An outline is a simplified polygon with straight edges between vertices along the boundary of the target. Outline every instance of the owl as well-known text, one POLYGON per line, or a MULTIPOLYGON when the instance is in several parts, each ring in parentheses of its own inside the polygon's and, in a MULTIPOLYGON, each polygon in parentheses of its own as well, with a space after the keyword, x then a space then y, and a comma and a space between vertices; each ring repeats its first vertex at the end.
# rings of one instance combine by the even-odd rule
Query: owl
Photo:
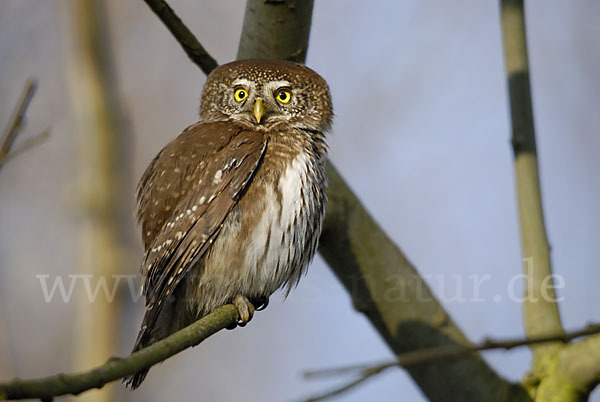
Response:
MULTIPOLYGON (((199 122, 190 126, 158 153, 143 175, 138 187, 138 214, 145 251, 142 266, 146 313, 133 351, 139 350, 190 324, 224 304, 233 303, 239 311, 239 325, 245 325, 252 317, 255 310, 266 307, 270 295, 281 287, 287 292, 297 284, 316 251, 327 199, 325 165, 327 149, 325 136, 331 126, 333 114, 329 86, 316 72, 300 64, 280 61, 247 60, 221 65, 208 76, 201 99, 199 122)), ((134 389, 141 384, 148 370, 144 370, 125 380, 134 389)))

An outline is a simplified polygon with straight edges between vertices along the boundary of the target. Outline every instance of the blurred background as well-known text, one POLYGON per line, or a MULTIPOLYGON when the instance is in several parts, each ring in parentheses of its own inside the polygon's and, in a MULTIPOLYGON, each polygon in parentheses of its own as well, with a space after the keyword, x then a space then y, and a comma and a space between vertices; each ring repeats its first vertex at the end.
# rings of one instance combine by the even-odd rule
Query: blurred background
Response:
MULTIPOLYGON (((521 264, 498 1, 406 1, 350 2, 343 0, 316 0, 307 63, 330 83, 337 118, 329 140, 331 158, 366 207, 415 264, 455 320, 472 341, 523 335, 521 306, 510 294, 521 295, 521 264), (487 278, 474 295, 473 278, 487 278)), ((6 163, 0 172, 0 379, 43 376, 80 367, 80 352, 95 347, 97 340, 80 323, 95 321, 83 281, 76 282, 66 303, 58 291, 48 300, 42 289, 62 277, 67 288, 83 266, 96 258, 85 231, 86 219, 82 188, 96 184, 81 171, 87 157, 77 110, 79 89, 72 54, 77 35, 70 1, 0 0, 0 127, 8 122, 28 76, 39 77, 39 88, 27 113, 28 123, 15 145, 49 128, 51 138, 6 163), (89 346, 81 349, 83 337, 89 346)), ((600 134, 600 2, 530 0, 526 10, 533 97, 545 214, 555 271, 563 281, 560 310, 567 330, 600 320, 597 289, 600 278, 600 134)), ((294 401, 323 391, 347 379, 304 380, 306 370, 381 360, 393 356, 364 317, 353 310, 348 294, 318 256, 306 277, 285 301, 278 293, 246 328, 223 332, 153 368, 141 389, 129 393, 119 382, 109 386, 114 400, 294 401)), ((154 155, 186 126, 196 121, 200 94, 205 78, 143 1, 106 0, 116 86, 128 152, 120 179, 124 182, 120 194, 129 213, 120 221, 124 231, 121 259, 113 274, 137 275, 142 250, 133 215, 135 184, 154 155)), ((219 64, 235 59, 244 13, 245 1, 170 0, 170 4, 219 64)), ((345 401, 424 401, 419 390, 401 369, 388 371, 338 399, 345 401)), ((143 313, 143 301, 134 303, 124 276, 107 332, 113 336, 112 354, 126 355, 133 344, 143 313)), ((509 352, 490 352, 483 355, 503 376, 518 381, 529 368, 530 354, 525 348, 509 352)), ((103 355, 86 365, 100 364, 109 356, 103 355)), ((92 289, 97 285, 98 275, 91 278, 92 289)), ((599 391, 591 399, 600 401, 599 391)))

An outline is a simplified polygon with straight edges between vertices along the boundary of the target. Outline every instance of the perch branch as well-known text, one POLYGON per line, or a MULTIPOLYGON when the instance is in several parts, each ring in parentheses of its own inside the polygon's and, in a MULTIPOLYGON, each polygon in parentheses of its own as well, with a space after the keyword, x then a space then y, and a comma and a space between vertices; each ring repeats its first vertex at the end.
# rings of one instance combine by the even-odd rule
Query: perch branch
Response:
MULTIPOLYGON (((399 355, 396 360, 375 364, 366 364, 333 368, 312 371, 305 374, 305 378, 313 378, 359 372, 359 377, 344 385, 319 396, 308 399, 307 402, 321 401, 340 394, 357 386, 373 376, 389 368, 400 366, 405 367, 428 363, 439 360, 457 358, 471 353, 499 349, 509 350, 518 347, 561 342, 565 344, 576 338, 600 334, 600 324, 591 324, 584 328, 566 333, 562 332, 552 335, 545 335, 536 337, 501 340, 487 339, 477 345, 459 345, 443 346, 418 350, 399 355)), ((585 342, 594 340, 598 343, 598 336, 586 338, 583 342, 569 346, 574 346, 585 342)))
POLYGON ((67 374, 60 374, 40 379, 28 380, 22 380, 16 379, 10 382, 0 384, 0 400, 10 400, 31 398, 50 399, 56 396, 71 394, 75 395, 93 388, 100 388, 108 383, 133 374, 141 370, 152 366, 188 348, 196 345, 222 329, 235 325, 238 319, 237 309, 232 305, 225 305, 190 325, 157 342, 126 357, 122 358, 113 357, 101 366, 86 372, 67 374))
POLYGON ((215 59, 211 57, 193 34, 175 13, 173 9, 163 0, 144 0, 147 4, 169 30, 181 46, 188 56, 207 76, 218 64, 215 59))
MULTIPOLYGON (((512 127, 512 144, 515 162, 515 169, 521 233, 522 251, 524 263, 523 267, 527 280, 524 307, 525 333, 531 337, 547 334, 556 334, 563 331, 554 289, 549 246, 544 223, 534 125, 531 98, 523 0, 501 0, 501 14, 506 70, 507 75, 512 127)), ((550 344, 533 347, 534 358, 532 372, 542 375, 548 366, 548 359, 555 355, 562 345, 550 344)))

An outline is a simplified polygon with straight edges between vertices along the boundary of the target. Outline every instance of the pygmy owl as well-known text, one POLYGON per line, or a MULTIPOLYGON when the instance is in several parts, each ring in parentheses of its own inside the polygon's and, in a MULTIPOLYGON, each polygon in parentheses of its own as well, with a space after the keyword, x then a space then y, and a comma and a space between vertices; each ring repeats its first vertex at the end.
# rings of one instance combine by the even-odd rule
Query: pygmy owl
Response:
MULTIPOLYGON (((333 113, 328 86, 323 78, 303 65, 283 61, 247 60, 234 62, 218 67, 208 76, 201 99, 200 113, 201 121, 190 126, 158 153, 141 178, 138 189, 138 219, 141 224, 145 252, 142 268, 146 311, 134 350, 143 348, 186 326, 224 304, 234 303, 239 310, 240 326, 252 319, 255 307, 265 307, 271 293, 282 287, 288 291, 296 285, 315 253, 326 204, 325 158, 327 150, 324 134, 330 129, 333 113)), ((145 369, 127 380, 132 389, 138 387, 148 373, 145 369)))

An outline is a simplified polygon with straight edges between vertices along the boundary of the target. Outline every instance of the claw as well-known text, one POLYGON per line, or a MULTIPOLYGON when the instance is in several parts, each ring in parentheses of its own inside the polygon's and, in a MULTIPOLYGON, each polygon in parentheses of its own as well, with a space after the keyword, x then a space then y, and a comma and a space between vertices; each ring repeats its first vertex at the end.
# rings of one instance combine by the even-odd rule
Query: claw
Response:
POLYGON ((252 319, 255 309, 252 303, 245 297, 241 295, 239 295, 234 298, 233 303, 236 307, 238 311, 239 317, 238 325, 242 327, 244 326, 252 319))
POLYGON ((256 311, 261 311, 265 309, 268 306, 269 302, 269 297, 267 296, 263 296, 265 297, 261 297, 253 299, 253 305, 259 307, 256 307, 256 311))

